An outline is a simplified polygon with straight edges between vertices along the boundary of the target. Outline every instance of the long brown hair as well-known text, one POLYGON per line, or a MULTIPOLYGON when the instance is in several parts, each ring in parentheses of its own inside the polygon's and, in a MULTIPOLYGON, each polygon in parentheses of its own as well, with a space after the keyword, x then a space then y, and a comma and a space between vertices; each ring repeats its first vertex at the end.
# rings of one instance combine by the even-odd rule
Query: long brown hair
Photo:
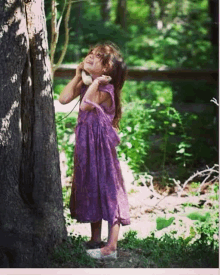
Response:
POLYGON ((121 118, 122 114, 121 105, 121 91, 124 84, 127 73, 127 67, 125 63, 121 53, 119 49, 114 43, 110 42, 106 42, 101 44, 97 44, 90 49, 89 54, 92 50, 96 49, 101 55, 102 63, 102 65, 107 67, 107 73, 104 74, 111 76, 112 80, 111 79, 110 84, 113 84, 114 88, 115 111, 115 115, 112 124, 116 129, 119 129, 119 122, 121 118))

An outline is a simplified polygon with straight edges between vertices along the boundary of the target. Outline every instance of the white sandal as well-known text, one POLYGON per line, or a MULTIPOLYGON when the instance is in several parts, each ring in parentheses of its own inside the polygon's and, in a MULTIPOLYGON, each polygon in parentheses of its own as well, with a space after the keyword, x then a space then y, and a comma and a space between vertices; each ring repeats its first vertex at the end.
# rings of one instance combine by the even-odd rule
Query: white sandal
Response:
POLYGON ((101 249, 88 249, 90 250, 86 250, 87 255, 88 255, 93 258, 96 259, 117 259, 117 251, 115 251, 112 253, 108 255, 104 255, 101 253, 101 249))

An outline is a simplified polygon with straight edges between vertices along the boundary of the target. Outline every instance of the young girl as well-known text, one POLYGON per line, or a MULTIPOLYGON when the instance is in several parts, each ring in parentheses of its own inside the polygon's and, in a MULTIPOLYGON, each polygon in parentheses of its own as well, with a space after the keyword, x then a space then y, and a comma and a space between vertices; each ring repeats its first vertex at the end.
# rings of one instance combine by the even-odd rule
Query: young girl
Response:
POLYGON ((91 222, 91 239, 88 244, 99 244, 101 249, 91 249, 87 250, 87 254, 94 258, 117 258, 117 243, 120 224, 125 225, 130 225, 129 208, 128 201, 115 146, 119 144, 120 140, 115 129, 119 129, 119 122, 121 115, 120 93, 125 80, 126 72, 126 66, 120 53, 117 47, 111 43, 106 43, 95 46, 88 54, 82 63, 77 67, 75 76, 72 80, 64 89, 60 96, 59 101, 63 104, 68 103, 80 95, 80 104, 77 125, 75 129, 76 140, 74 156, 74 172, 70 205, 71 216, 81 222, 91 222), (109 227, 109 233, 107 246, 101 247, 101 227, 102 219, 108 221, 109 227), (81 75, 83 69, 92 76, 92 83, 88 86, 84 86, 81 75))

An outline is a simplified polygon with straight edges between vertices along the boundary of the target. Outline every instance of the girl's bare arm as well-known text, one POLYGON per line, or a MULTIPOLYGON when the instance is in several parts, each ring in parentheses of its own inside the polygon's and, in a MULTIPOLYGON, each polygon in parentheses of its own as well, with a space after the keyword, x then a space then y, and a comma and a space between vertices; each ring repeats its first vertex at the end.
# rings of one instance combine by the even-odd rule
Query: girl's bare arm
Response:
POLYGON ((101 76, 103 77, 99 77, 93 81, 94 82, 90 85, 85 94, 80 105, 80 109, 84 111, 89 111, 93 109, 95 107, 90 104, 85 103, 85 99, 86 101, 87 99, 97 104, 100 104, 110 98, 110 96, 108 93, 104 92, 98 91, 99 84, 107 84, 108 82, 109 81, 107 76, 101 76))
POLYGON ((80 90, 82 86, 83 82, 82 83, 81 70, 83 67, 83 63, 80 63, 76 70, 76 74, 74 78, 69 82, 60 95, 59 100, 60 103, 62 104, 66 104, 70 102, 78 96, 80 95, 80 90))

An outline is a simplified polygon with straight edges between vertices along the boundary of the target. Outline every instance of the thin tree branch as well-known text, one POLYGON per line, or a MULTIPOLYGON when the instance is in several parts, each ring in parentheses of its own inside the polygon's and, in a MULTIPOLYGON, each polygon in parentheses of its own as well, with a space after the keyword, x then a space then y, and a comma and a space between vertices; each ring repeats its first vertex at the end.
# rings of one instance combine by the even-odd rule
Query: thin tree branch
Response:
POLYGON ((146 175, 146 178, 147 176, 150 180, 150 185, 149 189, 156 197, 161 198, 162 197, 159 193, 155 191, 153 184, 153 176, 149 175, 146 175))
MULTIPOLYGON (((173 180, 176 186, 177 185, 179 190, 176 192, 174 193, 177 193, 178 197, 180 197, 184 189, 188 183, 190 181, 197 176, 205 176, 204 173, 209 173, 205 179, 202 183, 201 186, 206 183, 207 179, 211 176, 211 174, 215 172, 219 174, 219 171, 214 169, 215 168, 220 166, 216 164, 211 168, 210 168, 207 166, 208 169, 204 170, 199 172, 199 171, 193 175, 184 183, 183 187, 180 186, 181 182, 178 180, 173 179, 173 180)), ((160 199, 152 208, 151 211, 155 210, 153 209, 158 209, 157 206, 160 202, 171 195, 172 194, 168 194, 164 196, 162 196, 156 191, 155 190, 153 184, 153 176, 149 175, 146 175, 144 176, 150 178, 150 188, 148 188, 156 197, 160 199)), ((216 175, 215 177, 209 181, 212 182, 219 179, 218 178, 216 175)), ((180 204, 175 204, 178 205, 182 205, 180 204)))
POLYGON ((66 6, 67 0, 65 0, 65 1, 61 15, 58 22, 57 26, 58 32, 60 27, 60 26, 63 16, 66 6))
POLYGON ((65 18, 65 40, 62 52, 60 57, 56 65, 53 66, 52 73, 54 76, 54 73, 56 70, 60 65, 62 63, 66 53, 69 41, 69 29, 68 24, 69 26, 69 21, 71 9, 72 2, 70 1, 69 0, 68 5, 65 18))
POLYGON ((218 106, 219 106, 219 104, 215 98, 214 98, 210 101, 214 103, 218 106))
POLYGON ((180 194, 182 194, 183 189, 180 184, 180 181, 178 180, 173 179, 174 183, 178 186, 179 190, 176 192, 178 197, 180 197, 180 194))
POLYGON ((58 22, 57 21, 57 5, 58 5, 55 0, 52 0, 51 5, 52 14, 51 23, 51 62, 52 80, 53 78, 54 57, 58 40, 59 36, 59 32, 60 26, 63 16, 66 6, 66 0, 65 1, 61 15, 58 22))
POLYGON ((207 175, 207 177, 203 181, 199 189, 199 193, 201 191, 201 187, 207 182, 207 180, 211 175, 211 174, 215 172, 219 174, 219 171, 214 169, 215 167, 219 167, 220 166, 216 164, 211 168, 209 168, 205 170, 201 171, 197 171, 197 173, 195 173, 184 183, 181 191, 180 193, 181 195, 184 189, 185 189, 186 185, 196 177, 198 176, 202 176, 203 177, 207 175), (208 172, 208 176, 207 174, 208 172))
POLYGON ((209 182, 213 182, 217 180, 218 181, 219 181, 219 177, 217 176, 216 176, 209 182))
POLYGON ((208 176, 204 179, 199 188, 198 192, 200 193, 201 191, 202 186, 203 187, 206 182, 209 177, 210 179, 210 177, 212 173, 212 170, 209 175, 208 173, 208 176))
POLYGON ((57 19, 57 7, 56 9, 57 4, 55 0, 52 0, 51 3, 52 16, 51 21, 51 43, 50 52, 51 68, 51 72, 53 67, 54 61, 54 57, 57 43, 58 39, 57 24, 56 17, 57 19))

